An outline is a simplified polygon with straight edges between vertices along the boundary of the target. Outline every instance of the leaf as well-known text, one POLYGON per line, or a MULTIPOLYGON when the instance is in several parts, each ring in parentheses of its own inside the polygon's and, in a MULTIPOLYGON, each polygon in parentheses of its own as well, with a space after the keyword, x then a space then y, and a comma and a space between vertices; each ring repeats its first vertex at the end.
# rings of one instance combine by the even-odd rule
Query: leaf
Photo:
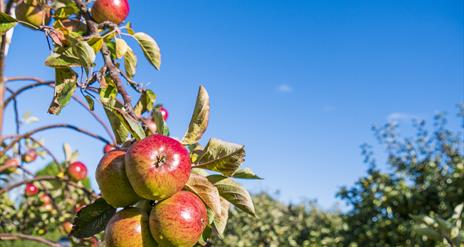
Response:
POLYGON ((135 139, 140 140, 146 137, 145 133, 143 129, 140 125, 138 121, 132 117, 126 112, 122 109, 118 108, 112 108, 104 107, 107 109, 111 111, 115 116, 119 118, 120 122, 122 123, 135 139))
POLYGON ((68 162, 72 161, 71 160, 72 154, 72 149, 70 145, 70 144, 65 142, 63 145, 63 151, 65 156, 65 160, 68 162))
POLYGON ((22 117, 22 122, 26 124, 31 124, 39 121, 39 118, 35 116, 34 116, 29 112, 25 112, 22 117))
POLYGON ((263 179, 255 174, 250 168, 245 168, 241 169, 236 170, 232 176, 235 178, 248 179, 263 179))
POLYGON ((217 139, 213 138, 209 140, 209 141, 203 152, 197 162, 196 168, 200 168, 207 169, 219 172, 226 176, 230 176, 235 173, 242 163, 244 162, 245 154, 244 146, 242 145, 227 142, 217 139))
POLYGON ((103 45, 103 39, 99 37, 94 37, 88 40, 88 44, 91 46, 95 53, 98 53, 101 49, 103 45))
POLYGON ((438 232, 428 227, 422 227, 414 226, 413 229, 414 232, 420 235, 426 236, 428 238, 432 240, 438 241, 442 241, 443 238, 442 237, 438 232))
POLYGON ((48 111, 51 114, 58 115, 61 111, 69 102, 77 87, 78 75, 72 69, 68 68, 55 68, 55 77, 56 77, 55 81, 54 96, 49 108, 48 111))
POLYGON ((116 51, 116 58, 120 58, 124 57, 127 52, 129 47, 126 42, 122 39, 118 38, 115 39, 116 51))
POLYGON ((203 86, 200 86, 198 93, 196 102, 193 114, 190 122, 189 127, 183 138, 182 142, 185 144, 192 144, 196 143, 200 140, 207 128, 209 119, 210 109, 210 103, 209 96, 206 90, 203 86))
POLYGON ((155 109, 156 110, 152 111, 152 119, 154 122, 156 126, 156 133, 167 136, 169 136, 169 129, 167 126, 166 122, 165 122, 162 114, 159 110, 155 109))
POLYGON ((73 228, 70 235, 71 235, 77 238, 85 238, 90 237, 104 230, 111 217, 116 213, 116 208, 111 207, 104 199, 100 198, 91 204, 83 208, 78 212, 73 224, 73 228))
POLYGON ((229 213, 230 203, 225 199, 221 197, 220 199, 221 207, 221 213, 215 216, 213 223, 216 230, 220 238, 222 239, 227 223, 229 215, 229 213))
POLYGON ((206 177, 192 173, 186 185, 186 189, 194 193, 213 211, 215 215, 221 215, 221 207, 220 198, 218 190, 206 177))
POLYGON ((93 66, 93 64, 96 58, 96 55, 94 49, 86 42, 82 41, 78 41, 74 46, 72 46, 74 55, 79 58, 80 64, 86 69, 88 74, 88 69, 93 66))
POLYGON ((122 122, 116 113, 109 108, 108 107, 104 107, 106 115, 107 115, 109 121, 116 138, 117 143, 120 144, 124 143, 127 139, 129 135, 129 131, 128 129, 122 122))
POLYGON ((92 111, 94 111, 95 108, 94 107, 95 103, 93 98, 89 95, 85 95, 84 97, 86 100, 88 104, 89 109, 92 111))
POLYGON ((155 40, 151 37, 145 33, 139 32, 132 35, 137 41, 141 47, 145 56, 154 67, 158 70, 160 69, 161 61, 161 56, 159 47, 155 40))
POLYGON ((148 89, 149 90, 144 90, 141 95, 139 100, 136 104, 134 108, 134 110, 135 114, 140 115, 144 114, 146 112, 152 111, 154 107, 154 104, 156 99, 156 95, 152 90, 148 89))
POLYGON ((0 12, 0 34, 4 34, 5 33, 10 29, 14 27, 17 23, 16 19, 3 12, 0 12))
POLYGON ((76 67, 80 66, 80 64, 78 58, 68 54, 62 54, 54 52, 46 58, 45 63, 45 65, 51 67, 55 68, 66 67, 76 67))
POLYGON ((250 195, 248 191, 239 184, 232 179, 219 175, 211 175, 206 178, 215 185, 218 190, 221 197, 222 197, 243 211, 253 216, 256 216, 254 207, 253 202, 250 195))
POLYGON ((133 78, 136 72, 137 60, 137 58, 133 51, 129 46, 128 49, 124 57, 124 65, 126 73, 127 76, 131 79, 133 78))

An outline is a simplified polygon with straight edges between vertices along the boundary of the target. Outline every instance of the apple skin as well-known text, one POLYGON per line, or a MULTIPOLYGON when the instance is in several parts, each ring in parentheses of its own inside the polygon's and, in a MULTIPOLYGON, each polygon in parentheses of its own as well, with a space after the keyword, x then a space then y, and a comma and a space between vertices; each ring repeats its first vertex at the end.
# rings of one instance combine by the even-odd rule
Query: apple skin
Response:
POLYGON ((50 11, 49 7, 45 5, 41 6, 34 6, 26 4, 27 3, 21 2, 23 3, 18 4, 15 9, 15 13, 16 17, 18 20, 26 22, 34 26, 38 27, 41 25, 48 25, 50 22, 50 11))
POLYGON ((129 246, 148 247, 153 247, 158 246, 150 233, 148 222, 148 215, 144 212, 136 208, 127 208, 116 213, 110 220, 105 229, 105 246, 110 247, 125 247, 129 246))
POLYGON ((25 189, 25 195, 28 197, 34 196, 38 194, 39 192, 39 190, 36 186, 31 183, 27 183, 25 189))
POLYGON ((85 164, 77 161, 70 164, 67 169, 67 172, 70 178, 75 181, 80 181, 86 178, 87 174, 87 168, 85 164))
POLYGON ((190 192, 184 191, 180 191, 164 201, 162 201, 153 208, 150 214, 149 222, 150 230, 152 235, 161 247, 168 247, 175 246, 190 247, 195 245, 200 238, 208 222, 206 207, 203 203, 197 196, 190 192))
POLYGON ((123 151, 115 150, 108 153, 102 158, 97 167, 95 176, 103 197, 107 203, 116 208, 128 206, 133 204, 140 200, 141 200, 132 188, 125 171, 125 152, 123 151))
POLYGON ((167 120, 169 116, 169 111, 168 113, 167 109, 162 106, 159 108, 159 110, 161 113, 164 120, 165 121, 167 120))
POLYGON ((62 228, 65 233, 68 234, 72 231, 73 225, 71 222, 67 221, 66 221, 62 224, 62 228))
POLYGON ((91 9, 91 13, 93 18, 97 23, 101 23, 105 21, 110 21, 114 23, 119 24, 124 21, 127 17, 129 13, 130 9, 129 4, 127 0, 96 0, 92 8, 91 9))
POLYGON ((181 143, 174 139, 166 136, 154 134, 133 144, 126 153, 125 162, 126 174, 135 192, 141 197, 151 200, 161 200, 169 197, 182 189, 188 180, 191 172, 191 164, 189 154, 187 150, 181 143))
POLYGON ((22 160, 26 163, 30 163, 36 160, 38 156, 36 151, 32 149, 29 149, 24 155, 23 153, 22 160))

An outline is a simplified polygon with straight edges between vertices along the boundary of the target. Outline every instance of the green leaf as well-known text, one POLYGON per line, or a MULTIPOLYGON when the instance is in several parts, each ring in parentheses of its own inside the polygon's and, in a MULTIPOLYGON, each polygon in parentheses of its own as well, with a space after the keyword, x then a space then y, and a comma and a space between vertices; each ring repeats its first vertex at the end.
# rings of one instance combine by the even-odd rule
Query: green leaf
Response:
POLYGON ((84 97, 86 100, 88 104, 89 109, 92 111, 94 111, 95 108, 94 107, 95 103, 94 100, 91 96, 87 95, 84 96, 84 97))
POLYGON ((263 179, 255 174, 250 168, 245 168, 241 169, 238 169, 238 170, 234 172, 232 176, 235 178, 248 179, 263 179))
POLYGON ((154 104, 156 99, 156 95, 152 90, 148 89, 149 90, 144 90, 141 95, 139 100, 136 104, 134 108, 134 110, 135 114, 140 115, 144 114, 146 112, 152 111, 154 107, 154 104))
POLYGON ((433 240, 438 241, 442 241, 443 239, 443 237, 436 231, 428 227, 421 227, 415 226, 414 225, 413 230, 416 234, 425 236, 430 239, 433 240))
POLYGON ((104 42, 102 38, 98 37, 94 37, 88 40, 88 44, 91 46, 95 53, 98 53, 101 49, 103 45, 103 41, 104 42))
POLYGON ((124 57, 124 65, 126 73, 127 76, 131 79, 133 78, 136 72, 137 60, 137 58, 133 51, 129 46, 124 57))
POLYGON ((197 168, 201 168, 219 172, 226 176, 230 176, 234 174, 243 162, 244 162, 245 154, 244 146, 242 145, 226 142, 218 139, 212 138, 208 143, 204 150, 202 155, 198 159, 197 164, 194 166, 197 168))
POLYGON ((94 49, 86 42, 82 41, 78 41, 74 46, 72 46, 74 55, 79 58, 80 63, 86 70, 88 74, 88 69, 93 66, 93 64, 96 58, 96 55, 94 49))
POLYGON ((141 47, 145 56, 154 67, 158 70, 160 69, 161 61, 161 56, 159 47, 155 40, 151 37, 145 33, 139 32, 132 35, 137 41, 141 47))
POLYGON ((116 49, 116 58, 120 58, 124 57, 127 52, 129 47, 126 42, 122 39, 118 38, 115 39, 116 49))
POLYGON ((215 215, 221 215, 221 205, 220 198, 218 190, 206 177, 192 173, 190 176, 185 188, 194 193, 213 211, 215 215))
POLYGON ((123 109, 119 108, 114 108, 104 107, 107 109, 111 111, 115 116, 119 118, 120 121, 131 134, 135 139, 140 140, 146 137, 145 133, 143 129, 137 120, 132 117, 126 112, 123 109))
POLYGON ((254 207, 253 202, 249 193, 249 192, 231 178, 229 178, 219 175, 211 175, 206 178, 215 185, 218 190, 221 197, 222 197, 243 211, 253 216, 256 216, 254 207))
POLYGON ((58 115, 61 111, 69 102, 77 87, 77 83, 78 75, 72 69, 68 68, 56 68, 55 71, 56 76, 54 95, 53 99, 48 110, 50 114, 58 115))
POLYGON ((120 144, 124 143, 127 139, 129 135, 129 131, 127 127, 124 125, 120 119, 117 114, 112 111, 111 108, 105 107, 104 107, 106 115, 107 115, 109 121, 116 138, 117 143, 120 144))
POLYGON ((17 23, 16 19, 3 12, 0 12, 0 34, 4 34, 5 33, 10 29, 14 27, 17 23))
POLYGON ((167 136, 169 136, 169 129, 165 121, 164 120, 162 113, 158 110, 156 108, 153 112, 152 110, 152 119, 156 126, 156 133, 167 136))
POLYGON ((196 102, 193 114, 190 122, 189 127, 182 140, 183 144, 192 144, 196 143, 200 140, 207 128, 209 119, 210 109, 210 103, 209 96, 206 90, 203 86, 200 86, 198 93, 196 102))
POLYGON ((116 209, 110 206, 104 199, 100 198, 91 204, 81 209, 74 220, 73 227, 71 235, 77 238, 87 238, 93 236, 98 233, 104 230, 111 217, 116 213, 116 209))
POLYGON ((46 58, 45 63, 45 65, 51 67, 55 68, 70 67, 76 67, 80 66, 79 59, 73 55, 69 53, 69 52, 65 54, 63 53, 58 53, 54 52, 46 58))
POLYGON ((221 207, 221 212, 220 214, 215 216, 214 219, 213 223, 216 230, 216 231, 221 239, 223 238, 223 236, 227 223, 229 215, 229 213, 230 203, 225 199, 221 197, 220 199, 221 207))

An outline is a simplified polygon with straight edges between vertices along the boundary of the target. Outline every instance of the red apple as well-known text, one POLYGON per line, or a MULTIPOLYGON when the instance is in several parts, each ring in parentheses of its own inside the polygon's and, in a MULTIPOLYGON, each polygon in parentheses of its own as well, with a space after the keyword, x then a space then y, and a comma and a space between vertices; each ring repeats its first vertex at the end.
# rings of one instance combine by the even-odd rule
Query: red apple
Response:
POLYGON ((126 153, 125 160, 125 167, 127 176, 132 187, 137 194, 144 198, 152 200, 161 200, 167 198, 182 189, 186 183, 190 175, 191 168, 191 164, 188 151, 181 143, 174 139, 166 136, 155 134, 133 144, 126 153))
POLYGON ((208 222, 206 207, 200 199, 191 192, 182 191, 175 194, 171 197, 154 206, 150 214, 149 223, 151 233, 160 246, 179 246, 190 247, 195 245, 200 238, 208 222))
POLYGON ((162 106, 159 108, 159 110, 161 113, 164 120, 165 122, 168 118, 169 114, 167 110, 167 109, 162 106))
POLYGON ((148 247, 158 246, 155 241, 150 234, 148 223, 148 217, 146 213, 136 208, 127 208, 120 211, 113 216, 110 220, 106 227, 105 234, 105 246, 112 247, 125 247, 129 246, 148 247))
POLYGON ((132 188, 125 171, 124 159, 125 155, 124 151, 115 150, 106 154, 101 160, 96 170, 96 180, 102 193, 102 197, 111 205, 116 208, 128 206, 135 203, 141 199, 132 188))
POLYGON ((50 8, 46 5, 38 5, 36 6, 30 5, 24 2, 22 2, 16 6, 15 11, 16 18, 21 21, 26 22, 32 25, 37 27, 41 25, 48 25, 50 22, 50 8))
POLYGON ((115 149, 115 147, 109 144, 106 144, 104 147, 103 151, 105 152, 103 153, 107 153, 115 149))
POLYGON ((127 17, 129 13, 130 9, 129 4, 127 0, 96 0, 91 10, 92 17, 96 22, 101 23, 105 21, 110 21, 114 23, 119 24, 124 21, 127 17))
POLYGON ((25 189, 25 195, 28 196, 28 197, 37 195, 39 193, 39 189, 34 185, 31 183, 27 183, 25 189))
POLYGON ((70 164, 67 169, 67 172, 70 178, 76 181, 79 181, 85 179, 87 175, 87 168, 85 164, 81 162, 74 162, 70 164))
POLYGON ((22 160, 26 163, 30 163, 36 160, 38 156, 36 151, 33 149, 28 149, 30 150, 26 150, 28 151, 22 155, 22 160))
POLYGON ((46 194, 41 194, 40 197, 39 197, 42 204, 42 205, 47 206, 47 205, 51 205, 52 199, 46 194))

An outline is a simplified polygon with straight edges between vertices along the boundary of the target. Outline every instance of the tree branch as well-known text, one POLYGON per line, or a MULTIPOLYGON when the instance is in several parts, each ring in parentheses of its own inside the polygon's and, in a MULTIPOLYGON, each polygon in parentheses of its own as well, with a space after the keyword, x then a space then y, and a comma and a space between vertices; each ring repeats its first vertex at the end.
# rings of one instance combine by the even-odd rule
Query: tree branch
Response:
POLYGON ((19 240, 24 240, 36 242, 47 245, 47 246, 56 247, 61 247, 63 246, 59 244, 51 241, 44 238, 35 236, 18 233, 0 233, 0 240, 8 241, 19 240))

